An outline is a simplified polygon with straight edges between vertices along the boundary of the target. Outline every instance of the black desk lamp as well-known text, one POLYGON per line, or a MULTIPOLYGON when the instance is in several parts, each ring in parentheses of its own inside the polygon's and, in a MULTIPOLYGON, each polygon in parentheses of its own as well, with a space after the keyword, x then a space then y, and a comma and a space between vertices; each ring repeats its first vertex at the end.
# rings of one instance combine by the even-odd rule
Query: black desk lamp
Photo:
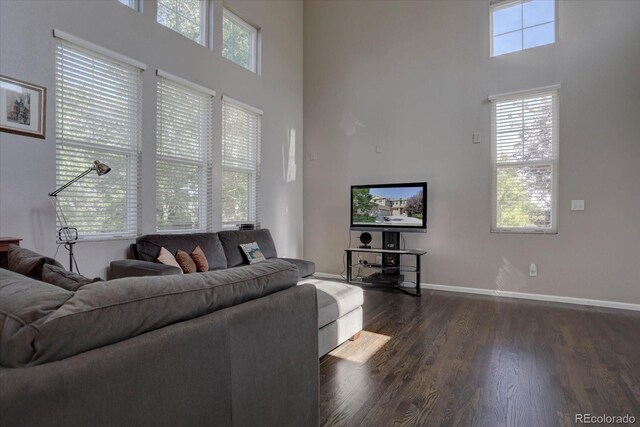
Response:
POLYGON ((73 265, 75 264, 77 268, 73 251, 73 247, 78 239, 77 228, 69 227, 60 204, 57 198, 58 194, 93 171, 95 171, 99 177, 106 174, 112 169, 109 166, 95 159, 92 166, 82 173, 54 191, 48 194, 51 198, 54 204, 56 211, 56 215, 59 222, 62 226, 58 231, 58 241, 64 243, 65 247, 69 252, 69 270, 73 272, 73 265))

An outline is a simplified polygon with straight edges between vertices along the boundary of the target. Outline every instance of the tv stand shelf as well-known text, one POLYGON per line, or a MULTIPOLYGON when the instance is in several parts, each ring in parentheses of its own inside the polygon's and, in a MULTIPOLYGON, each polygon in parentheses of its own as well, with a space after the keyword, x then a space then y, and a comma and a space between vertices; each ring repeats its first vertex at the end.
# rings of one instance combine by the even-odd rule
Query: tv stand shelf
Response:
MULTIPOLYGON (((388 272, 400 274, 402 272, 414 273, 416 276, 415 285, 415 289, 403 287, 400 283, 395 284, 394 288, 403 292, 416 296, 421 296, 420 282, 421 272, 421 256, 427 253, 426 251, 414 249, 401 250, 393 249, 371 248, 349 248, 345 250, 347 257, 347 282, 350 283, 364 284, 368 283, 375 284, 389 284, 381 279, 378 283, 374 278, 369 282, 362 280, 358 281, 353 279, 353 268, 367 268, 380 270, 383 275, 388 272), (398 265, 396 266, 385 266, 378 264, 353 263, 353 253, 366 253, 389 254, 399 255, 399 257, 406 256, 411 256, 415 257, 415 266, 398 265)), ((386 276, 393 278, 393 274, 386 276)))

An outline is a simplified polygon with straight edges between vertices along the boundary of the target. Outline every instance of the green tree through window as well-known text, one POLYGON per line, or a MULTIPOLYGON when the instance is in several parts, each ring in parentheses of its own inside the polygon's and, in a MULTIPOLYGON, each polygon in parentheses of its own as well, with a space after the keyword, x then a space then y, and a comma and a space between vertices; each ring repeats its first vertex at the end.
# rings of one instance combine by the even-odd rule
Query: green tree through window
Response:
POLYGON ((256 71, 256 56, 257 30, 234 14, 225 9, 223 16, 223 48, 222 53, 223 57, 252 71, 256 71))
POLYGON ((495 100, 493 107, 494 120, 495 194, 495 208, 494 229, 534 231, 554 231, 556 226, 554 219, 554 182, 557 177, 557 92, 553 91, 495 100))

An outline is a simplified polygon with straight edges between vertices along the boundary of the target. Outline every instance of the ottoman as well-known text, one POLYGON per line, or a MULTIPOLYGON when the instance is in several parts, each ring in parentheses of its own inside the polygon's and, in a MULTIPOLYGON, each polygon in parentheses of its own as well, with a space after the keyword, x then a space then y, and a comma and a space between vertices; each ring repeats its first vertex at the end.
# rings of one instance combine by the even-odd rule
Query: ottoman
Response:
POLYGON ((358 287, 338 282, 315 279, 304 279, 297 284, 308 283, 314 285, 317 290, 319 341, 319 358, 349 339, 357 339, 363 325, 363 313, 362 309, 363 299, 363 290, 358 287))

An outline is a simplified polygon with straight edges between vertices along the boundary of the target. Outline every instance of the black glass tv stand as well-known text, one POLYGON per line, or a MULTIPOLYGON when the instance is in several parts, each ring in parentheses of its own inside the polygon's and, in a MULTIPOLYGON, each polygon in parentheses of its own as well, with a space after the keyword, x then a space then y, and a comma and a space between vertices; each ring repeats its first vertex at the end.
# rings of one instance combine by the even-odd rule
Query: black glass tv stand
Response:
POLYGON ((391 286, 400 291, 416 296, 421 296, 420 280, 421 276, 421 256, 427 253, 423 250, 409 249, 356 248, 349 248, 345 250, 347 258, 347 282, 362 285, 391 286), (360 262, 353 263, 353 253, 369 253, 382 254, 383 264, 376 264, 360 262), (353 278, 353 267, 379 270, 375 273, 364 278, 353 278), (415 274, 415 288, 402 286, 404 279, 404 273, 415 274), (402 265, 402 258, 406 256, 411 256, 415 258, 415 266, 402 265))

